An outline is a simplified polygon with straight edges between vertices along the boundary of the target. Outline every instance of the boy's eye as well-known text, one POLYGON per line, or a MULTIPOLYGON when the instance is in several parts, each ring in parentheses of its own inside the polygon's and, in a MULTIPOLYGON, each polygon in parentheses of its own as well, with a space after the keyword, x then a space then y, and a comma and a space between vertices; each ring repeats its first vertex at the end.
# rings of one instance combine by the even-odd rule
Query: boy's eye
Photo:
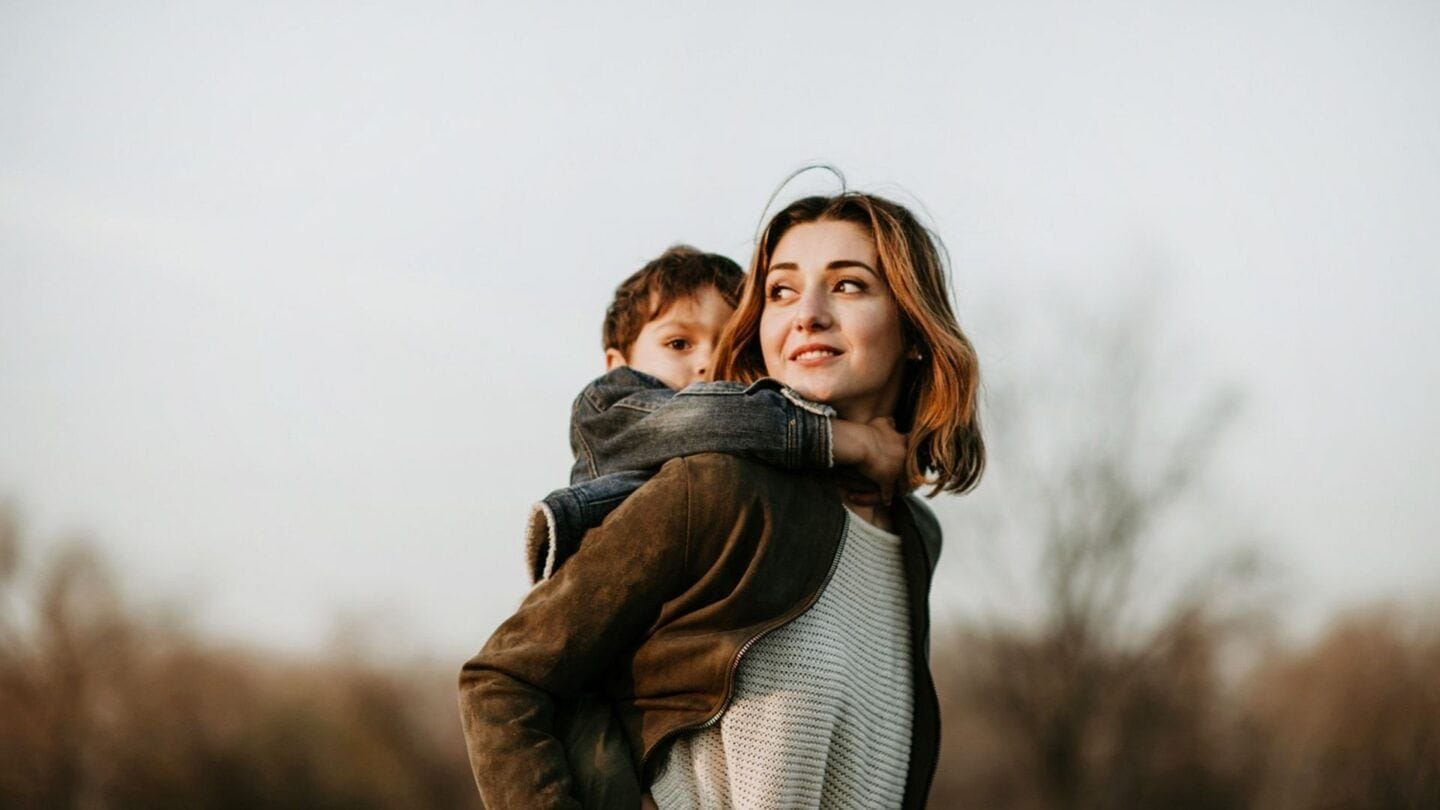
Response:
POLYGON ((666 341, 665 346, 677 351, 684 351, 690 347, 690 343, 688 340, 681 338, 677 338, 666 341))

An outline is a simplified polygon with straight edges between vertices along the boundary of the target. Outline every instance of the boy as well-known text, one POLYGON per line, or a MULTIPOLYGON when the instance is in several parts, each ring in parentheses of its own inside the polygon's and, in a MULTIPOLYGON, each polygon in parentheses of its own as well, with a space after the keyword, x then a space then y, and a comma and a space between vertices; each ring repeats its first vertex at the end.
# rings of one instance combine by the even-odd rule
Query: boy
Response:
POLYGON ((836 419, 830 406, 809 402, 770 378, 748 386, 732 382, 705 382, 710 355, 737 303, 743 274, 738 265, 726 257, 677 244, 622 282, 606 314, 603 333, 607 373, 589 384, 576 399, 572 408, 571 445, 576 458, 569 487, 551 493, 533 507, 527 527, 527 563, 533 583, 549 577, 577 548, 582 536, 645 482, 670 458, 705 452, 723 452, 754 458, 780 467, 816 469, 850 465, 875 485, 857 484, 860 489, 878 489, 872 500, 887 503, 901 474, 906 439, 885 419, 867 425, 836 419))

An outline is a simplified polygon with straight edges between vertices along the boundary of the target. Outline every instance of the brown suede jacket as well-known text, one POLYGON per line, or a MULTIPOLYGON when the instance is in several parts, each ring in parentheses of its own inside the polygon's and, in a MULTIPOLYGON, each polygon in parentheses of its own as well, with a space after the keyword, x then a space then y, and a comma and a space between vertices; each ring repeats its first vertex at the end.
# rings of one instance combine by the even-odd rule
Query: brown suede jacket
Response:
MULTIPOLYGON (((538 584, 460 673, 460 709, 472 766, 486 808, 638 807, 645 787, 675 735, 716 722, 728 704, 741 655, 755 640, 804 612, 818 597, 834 568, 845 525, 838 488, 823 474, 782 470, 727 455, 703 454, 673 460, 585 537, 577 553, 551 578, 538 584)), ((917 497, 896 501, 896 530, 904 539, 904 563, 909 589, 915 691, 911 762, 902 807, 924 807, 938 756, 940 714, 928 663, 928 592, 941 541, 938 522, 917 497)))

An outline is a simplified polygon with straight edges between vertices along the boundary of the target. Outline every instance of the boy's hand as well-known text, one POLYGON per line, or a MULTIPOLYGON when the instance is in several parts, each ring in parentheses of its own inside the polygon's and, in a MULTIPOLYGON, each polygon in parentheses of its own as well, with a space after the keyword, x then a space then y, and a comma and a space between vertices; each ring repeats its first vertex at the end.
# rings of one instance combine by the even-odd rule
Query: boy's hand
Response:
POLYGON ((895 429, 894 421, 889 417, 880 417, 865 423, 851 422, 836 418, 832 425, 834 457, 837 466, 854 466, 863 477, 874 483, 878 489, 867 488, 847 493, 860 505, 889 504, 897 489, 904 490, 903 475, 907 451, 907 437, 895 429))

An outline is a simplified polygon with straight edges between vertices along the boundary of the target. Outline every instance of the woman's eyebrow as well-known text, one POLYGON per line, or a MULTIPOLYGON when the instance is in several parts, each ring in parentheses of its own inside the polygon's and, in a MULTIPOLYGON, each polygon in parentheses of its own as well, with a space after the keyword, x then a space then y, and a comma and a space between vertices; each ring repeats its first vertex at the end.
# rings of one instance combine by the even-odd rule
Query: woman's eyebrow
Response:
MULTIPOLYGON (((855 267, 862 268, 872 273, 877 273, 871 266, 864 262, 857 260, 835 260, 826 265, 826 270, 834 270, 855 267)), ((794 262, 783 262, 771 265, 768 272, 772 272, 782 270, 800 270, 799 265, 794 262)))
POLYGON ((864 269, 876 275, 876 271, 871 266, 864 262, 856 260, 837 260, 829 263, 826 269, 831 270, 842 269, 856 267, 864 269))

